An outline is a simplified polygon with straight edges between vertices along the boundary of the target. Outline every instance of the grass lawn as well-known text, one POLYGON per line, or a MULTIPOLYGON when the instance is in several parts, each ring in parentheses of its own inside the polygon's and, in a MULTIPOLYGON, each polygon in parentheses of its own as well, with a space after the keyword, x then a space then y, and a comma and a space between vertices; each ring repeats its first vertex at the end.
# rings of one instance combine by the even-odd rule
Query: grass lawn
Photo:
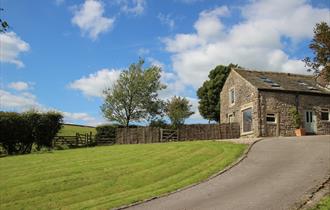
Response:
POLYGON ((152 144, 128 145, 118 145, 57 151, 41 154, 33 154, 0 158, 0 209, 81 209, 85 208, 92 209, 108 209, 163 194, 200 181, 219 171, 241 156, 247 146, 246 145, 209 141, 195 141, 193 142, 183 142, 152 144))
POLYGON ((310 210, 330 210, 330 195, 328 195, 326 196, 322 199, 321 200, 315 207, 310 210))
POLYGON ((57 135, 62 136, 75 136, 77 132, 78 133, 83 134, 92 132, 94 136, 96 133, 96 129, 91 127, 87 127, 76 125, 69 125, 65 124, 61 129, 57 135))

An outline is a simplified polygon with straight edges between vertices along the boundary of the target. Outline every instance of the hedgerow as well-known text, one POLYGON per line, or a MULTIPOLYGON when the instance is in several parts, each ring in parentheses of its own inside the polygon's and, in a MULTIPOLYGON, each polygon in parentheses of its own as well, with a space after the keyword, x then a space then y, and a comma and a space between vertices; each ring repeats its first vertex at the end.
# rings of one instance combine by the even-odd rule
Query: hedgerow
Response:
POLYGON ((39 150, 43 147, 52 148, 52 141, 54 137, 60 129, 63 122, 63 116, 59 113, 55 112, 51 112, 41 113, 33 111, 21 113, 11 112, 0 112, 0 142, 1 146, 5 149, 6 153, 10 155, 15 154, 23 154, 30 153, 32 148, 33 143, 37 145, 37 150, 39 150))

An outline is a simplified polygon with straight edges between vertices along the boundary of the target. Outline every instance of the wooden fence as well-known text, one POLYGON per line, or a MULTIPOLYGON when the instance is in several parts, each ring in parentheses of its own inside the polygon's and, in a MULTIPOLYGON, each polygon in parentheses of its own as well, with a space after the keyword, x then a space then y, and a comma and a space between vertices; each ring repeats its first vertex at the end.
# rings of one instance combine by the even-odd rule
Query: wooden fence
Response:
POLYGON ((160 128, 150 127, 138 127, 136 128, 117 128, 116 131, 116 143, 119 144, 131 144, 148 143, 161 142, 160 139, 160 128))
POLYGON ((71 147, 79 147, 91 145, 94 141, 94 139, 91 133, 82 134, 76 133, 76 135, 74 136, 55 136, 53 140, 53 146, 60 145, 67 145, 71 147))
POLYGON ((230 124, 203 124, 185 125, 176 130, 163 129, 151 127, 124 128, 118 128, 116 131, 116 144, 131 144, 148 143, 152 143, 172 141, 178 141, 201 140, 224 139, 240 138, 240 127, 238 123, 232 123, 230 124))

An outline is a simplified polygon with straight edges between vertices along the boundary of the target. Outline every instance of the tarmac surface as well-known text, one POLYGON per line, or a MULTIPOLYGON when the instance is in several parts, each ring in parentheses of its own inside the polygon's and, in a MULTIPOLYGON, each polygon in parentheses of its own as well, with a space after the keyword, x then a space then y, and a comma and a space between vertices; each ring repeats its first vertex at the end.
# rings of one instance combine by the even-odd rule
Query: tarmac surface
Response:
POLYGON ((286 137, 272 138, 267 138, 256 143, 243 161, 226 172, 208 181, 184 190, 134 206, 126 209, 161 210, 268 210, 278 210, 291 209, 305 196, 322 183, 326 177, 330 176, 330 135, 325 136, 286 137))

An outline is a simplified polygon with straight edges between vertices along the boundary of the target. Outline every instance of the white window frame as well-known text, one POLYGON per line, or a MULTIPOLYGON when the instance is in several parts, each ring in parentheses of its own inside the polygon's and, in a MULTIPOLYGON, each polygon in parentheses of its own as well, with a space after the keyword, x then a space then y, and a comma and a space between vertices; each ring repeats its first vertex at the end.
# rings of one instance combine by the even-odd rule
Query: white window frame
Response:
POLYGON ((266 123, 269 124, 276 124, 277 122, 277 115, 274 113, 266 113, 266 123), (267 121, 268 114, 269 115, 273 115, 272 118, 273 116, 275 120, 273 121, 275 122, 267 121))
POLYGON ((241 134, 242 136, 245 135, 253 134, 254 133, 253 126, 253 106, 244 106, 241 110, 241 134), (244 119, 243 112, 248 109, 250 109, 251 107, 252 122, 251 127, 251 131, 244 132, 244 119))
POLYGON ((330 122, 330 109, 328 108, 321 108, 320 113, 320 121, 325 122, 330 122), (327 112, 328 114, 328 120, 322 120, 321 116, 322 118, 322 112, 327 112), (323 111, 326 110, 328 111, 323 111))
POLYGON ((229 105, 232 106, 235 104, 236 100, 235 87, 233 87, 229 89, 229 105), (233 99, 235 100, 232 100, 232 93, 231 95, 232 92, 233 90, 233 99))
POLYGON ((231 118, 234 120, 234 113, 230 113, 229 115, 228 113, 228 119, 229 123, 233 123, 234 121, 231 121, 231 118))

